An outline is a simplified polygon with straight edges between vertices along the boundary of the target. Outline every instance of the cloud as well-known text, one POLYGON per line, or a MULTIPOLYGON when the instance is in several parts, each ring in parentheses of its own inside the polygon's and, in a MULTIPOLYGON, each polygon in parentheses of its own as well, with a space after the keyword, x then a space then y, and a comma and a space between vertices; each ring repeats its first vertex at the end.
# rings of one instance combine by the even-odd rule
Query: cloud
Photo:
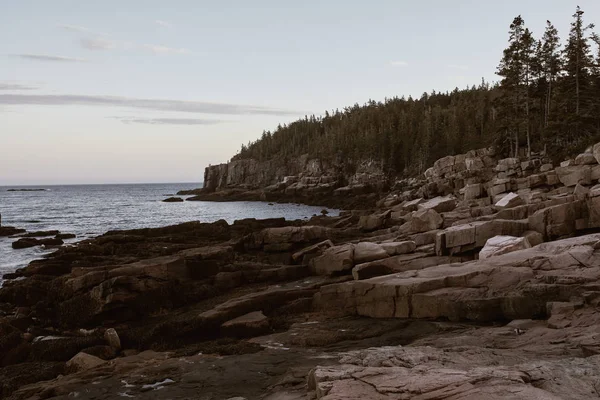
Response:
POLYGON ((463 70, 468 70, 469 68, 468 66, 464 65, 452 64, 447 65, 448 68, 463 70))
POLYGON ((12 56, 26 59, 40 61, 68 62, 86 62, 89 60, 85 59, 72 57, 62 56, 47 55, 37 54, 16 54, 12 56))
POLYGON ((109 50, 117 48, 117 43, 113 41, 100 38, 91 39, 89 38, 84 38, 80 40, 81 46, 89 50, 109 50))
POLYGON ((114 96, 80 95, 5 94, 0 94, 0 105, 37 105, 60 106, 93 106, 114 107, 171 112, 200 113, 209 114, 238 115, 262 115, 285 116, 297 116, 306 114, 306 112, 259 106, 209 102, 160 99, 148 99, 114 96))
MULTIPOLYGON (((140 45, 127 41, 111 40, 104 38, 111 35, 95 32, 85 27, 74 25, 64 25, 57 25, 62 29, 81 34, 80 45, 86 49, 96 51, 113 50, 117 49, 122 50, 138 50, 140 49, 149 51, 155 54, 190 54, 191 50, 184 48, 180 48, 149 44, 140 45)), ((169 27, 173 26, 169 22, 162 20, 154 20, 159 25, 165 27, 169 27)))
POLYGON ((0 91, 16 91, 33 90, 37 89, 37 87, 29 85, 25 85, 16 83, 6 82, 0 82, 0 91))
POLYGON ((184 118, 149 118, 127 117, 114 117, 124 123, 130 124, 131 123, 136 123, 158 125, 212 125, 227 122, 222 120, 208 119, 184 118))
POLYGON ((162 27, 169 28, 173 27, 172 26, 172 24, 166 21, 162 20, 155 20, 155 23, 162 27))
POLYGON ((191 53, 191 51, 187 49, 183 48, 173 48, 160 45, 151 45, 147 44, 143 46, 143 48, 157 54, 187 54, 191 53))
POLYGON ((409 64, 405 61, 392 61, 391 60, 390 65, 395 66, 406 66, 409 64))
POLYGON ((59 28, 70 31, 75 32, 89 34, 99 36, 108 36, 107 34, 103 33, 95 32, 87 28, 80 26, 66 24, 65 24, 58 25, 59 28))

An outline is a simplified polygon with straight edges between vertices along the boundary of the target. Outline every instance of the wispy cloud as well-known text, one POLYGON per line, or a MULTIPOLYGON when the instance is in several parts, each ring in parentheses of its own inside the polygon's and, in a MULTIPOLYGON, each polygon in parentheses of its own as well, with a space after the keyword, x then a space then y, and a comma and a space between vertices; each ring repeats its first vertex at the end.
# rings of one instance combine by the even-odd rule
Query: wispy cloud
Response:
MULTIPOLYGON (((130 50, 144 50, 149 51, 155 54, 191 54, 190 49, 165 46, 164 45, 146 44, 142 45, 126 41, 117 40, 109 37, 111 35, 95 32, 85 27, 76 25, 63 25, 58 27, 81 35, 80 46, 88 50, 96 51, 119 50, 129 51, 130 50)), ((173 26, 169 22, 162 20, 155 20, 157 24, 164 27, 169 27, 173 26)))
POLYGON ((162 27, 169 28, 173 27, 172 26, 172 24, 166 21, 162 20, 155 20, 155 23, 162 27))
POLYGON ((130 124, 131 123, 136 123, 158 125, 212 125, 227 122, 227 121, 211 119, 182 118, 150 118, 128 117, 113 117, 124 123, 130 124))
POLYGON ((392 61, 391 60, 390 65, 395 66, 406 66, 409 64, 405 61, 392 61))
POLYGON ((452 64, 447 65, 448 69, 449 68, 461 70, 468 70, 469 68, 468 66, 464 65, 452 64))
POLYGON ((113 41, 101 38, 84 38, 80 40, 81 46, 89 50, 109 50, 117 48, 117 43, 113 41))
POLYGON ((27 85, 11 82, 0 82, 0 91, 17 91, 34 90, 38 88, 35 86, 27 85))
POLYGON ((189 54, 192 52, 188 49, 182 48, 175 48, 159 45, 154 45, 144 44, 143 48, 152 52, 156 54, 189 54))
POLYGON ((171 112, 178 112, 208 114, 239 115, 262 115, 285 116, 297 116, 306 114, 306 111, 289 110, 270 107, 224 103, 161 99, 149 99, 113 96, 83 95, 74 95, 70 94, 62 95, 22 94, 0 94, 0 105, 36 105, 59 106, 93 106, 114 107, 171 112))
POLYGON ((81 33, 94 35, 97 36, 108 36, 107 34, 93 31, 85 27, 74 25, 64 24, 58 25, 59 29, 60 28, 68 31, 81 33))
POLYGON ((85 59, 72 57, 62 56, 49 55, 39 54, 15 54, 12 56, 26 59, 40 61, 66 62, 86 62, 89 60, 85 59))

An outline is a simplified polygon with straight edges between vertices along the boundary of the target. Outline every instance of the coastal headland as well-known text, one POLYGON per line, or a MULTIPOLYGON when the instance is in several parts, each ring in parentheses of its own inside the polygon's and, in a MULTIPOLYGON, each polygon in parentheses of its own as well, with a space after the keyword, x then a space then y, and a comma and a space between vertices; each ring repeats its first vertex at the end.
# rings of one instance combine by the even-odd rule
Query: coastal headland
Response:
POLYGON ((269 169, 254 159, 207 167, 204 188, 194 192, 200 199, 320 202, 323 206, 347 206, 339 216, 318 215, 307 221, 276 219, 205 223, 191 222, 162 228, 115 231, 60 248, 46 258, 8 275, 0 293, 0 397, 8 399, 86 398, 271 399, 533 399, 587 399, 599 396, 600 363, 600 143, 556 166, 544 153, 502 159, 491 147, 439 159, 420 176, 392 181, 373 163, 365 163, 347 173, 342 166, 304 158, 287 166, 269 169))

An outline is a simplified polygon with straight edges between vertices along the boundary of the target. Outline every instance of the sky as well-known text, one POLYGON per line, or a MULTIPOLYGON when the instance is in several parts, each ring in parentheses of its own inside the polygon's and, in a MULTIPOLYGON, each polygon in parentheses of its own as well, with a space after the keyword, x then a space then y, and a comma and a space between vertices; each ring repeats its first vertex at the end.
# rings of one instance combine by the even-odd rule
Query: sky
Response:
POLYGON ((89 1, 71 0, 0 0, 0 185, 162 182, 201 182, 206 165, 227 162, 243 144, 258 138, 263 132, 303 116, 390 97, 408 95, 419 97, 423 92, 450 90, 497 79, 494 73, 508 39, 508 26, 519 13, 536 36, 541 37, 547 18, 555 24, 563 40, 567 35, 572 16, 578 3, 583 8, 585 21, 600 23, 600 0, 502 0, 410 0, 308 0, 302 1, 276 0, 118 0, 89 1))

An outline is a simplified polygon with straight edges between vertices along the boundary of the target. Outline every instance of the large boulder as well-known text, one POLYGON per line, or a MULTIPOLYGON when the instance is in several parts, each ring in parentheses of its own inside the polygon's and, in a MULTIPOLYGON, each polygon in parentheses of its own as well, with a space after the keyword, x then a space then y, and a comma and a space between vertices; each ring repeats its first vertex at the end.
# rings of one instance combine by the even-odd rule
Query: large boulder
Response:
POLYGON ((587 185, 591 185, 591 167, 587 165, 577 165, 571 166, 559 167, 555 169, 559 179, 562 184, 568 187, 577 185, 578 184, 587 185))
POLYGON ((531 246, 526 237, 502 236, 495 236, 495 237, 488 239, 485 245, 479 253, 479 259, 484 259, 519 250, 530 248, 531 246))
POLYGON ((114 328, 110 328, 106 330, 104 334, 104 338, 108 344, 108 345, 117 350, 121 350, 121 343, 120 338, 118 334, 114 328))
POLYGON ((383 228, 385 224, 386 220, 385 216, 380 214, 373 214, 371 215, 361 216, 358 225, 361 230, 366 231, 372 231, 383 228))
POLYGON ((436 234, 435 250, 438 255, 456 254, 476 250, 483 247, 488 239, 500 235, 520 236, 529 229, 529 222, 523 221, 497 219, 489 221, 477 221, 460 225, 452 226, 436 234))
POLYGON ((270 329, 268 318, 264 315, 262 311, 255 311, 233 319, 226 322, 221 325, 221 332, 227 336, 240 337, 238 338, 257 336, 268 332, 270 329))
POLYGON ((582 153, 577 156, 575 160, 575 164, 578 165, 590 165, 597 164, 596 157, 595 159, 594 154, 590 153, 582 153))
POLYGON ((473 184, 467 184, 464 188, 464 200, 471 200, 479 198, 482 195, 483 191, 483 187, 480 183, 477 183, 473 184))
POLYGON ((401 242, 393 242, 381 243, 381 247, 391 256, 405 254, 414 252, 416 245, 414 241, 403 241, 401 242))
POLYGON ((519 206, 525 204, 520 196, 512 192, 507 194, 495 204, 496 207, 503 208, 511 208, 519 206))
POLYGON ((351 270, 354 265, 354 245, 350 244, 332 247, 324 251, 323 254, 311 260, 313 271, 318 275, 332 275, 351 270))
POLYGON ((66 363, 65 368, 67 372, 72 373, 91 369, 106 363, 106 361, 101 359, 100 358, 86 353, 80 352, 72 358, 66 363))
POLYGON ((417 211, 412 214, 412 219, 403 226, 403 230, 413 233, 418 233, 425 232, 437 229, 441 227, 443 223, 443 218, 433 209, 424 209, 417 211))
POLYGON ((430 209, 434 210, 439 213, 452 211, 456 208, 457 202, 456 198, 452 196, 439 196, 418 205, 418 208, 423 210, 426 209, 430 209))
POLYGON ((354 263, 356 264, 363 263, 380 259, 385 258, 389 256, 388 252, 380 245, 375 243, 369 242, 360 242, 354 246, 354 263))

